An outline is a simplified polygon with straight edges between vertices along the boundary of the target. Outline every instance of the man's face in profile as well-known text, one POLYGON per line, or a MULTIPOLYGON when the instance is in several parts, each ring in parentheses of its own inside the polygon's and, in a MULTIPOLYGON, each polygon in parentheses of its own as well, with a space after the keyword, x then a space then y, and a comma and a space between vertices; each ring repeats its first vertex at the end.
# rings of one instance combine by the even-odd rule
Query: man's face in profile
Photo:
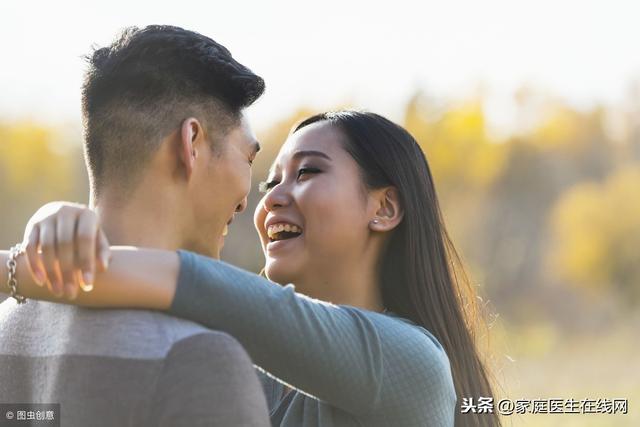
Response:
POLYGON ((203 148, 202 159, 198 160, 201 167, 194 170, 194 183, 192 189, 194 212, 194 227, 192 231, 192 240, 190 249, 218 259, 224 243, 224 237, 235 214, 243 211, 247 204, 247 197, 251 187, 251 165, 259 149, 259 145, 249 123, 248 119, 243 115, 238 125, 233 128, 222 137, 215 141, 213 149, 207 143, 203 148))

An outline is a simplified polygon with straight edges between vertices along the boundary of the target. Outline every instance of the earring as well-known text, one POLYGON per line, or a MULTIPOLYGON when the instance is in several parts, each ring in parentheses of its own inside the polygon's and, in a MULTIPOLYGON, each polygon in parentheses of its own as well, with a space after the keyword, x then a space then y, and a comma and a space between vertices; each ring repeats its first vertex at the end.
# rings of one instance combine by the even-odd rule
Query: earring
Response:
POLYGON ((370 222, 373 224, 378 224, 379 220, 378 222, 378 219, 375 219, 370 222))

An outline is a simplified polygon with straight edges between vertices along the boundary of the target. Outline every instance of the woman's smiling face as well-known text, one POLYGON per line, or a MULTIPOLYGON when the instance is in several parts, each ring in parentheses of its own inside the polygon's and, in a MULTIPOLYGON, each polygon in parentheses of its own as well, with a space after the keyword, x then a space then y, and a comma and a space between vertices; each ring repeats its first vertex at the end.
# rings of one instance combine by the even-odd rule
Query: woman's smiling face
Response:
MULTIPOLYGON (((254 220, 266 259, 265 272, 270 279, 279 283, 294 283, 300 286, 312 277, 312 282, 355 265, 365 250, 369 234, 368 225, 369 219, 366 192, 357 163, 343 147, 343 133, 327 122, 319 122, 303 128, 290 136, 282 147, 262 189, 266 193, 256 208, 254 220)), ((310 296, 314 296, 313 290, 306 290, 310 296)))

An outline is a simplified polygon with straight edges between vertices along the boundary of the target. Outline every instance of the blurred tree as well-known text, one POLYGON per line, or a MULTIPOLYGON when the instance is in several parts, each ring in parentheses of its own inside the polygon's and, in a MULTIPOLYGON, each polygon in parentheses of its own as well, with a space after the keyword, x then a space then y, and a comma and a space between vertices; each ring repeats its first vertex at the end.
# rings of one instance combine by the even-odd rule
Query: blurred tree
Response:
POLYGON ((640 77, 638 77, 630 86, 627 96, 627 112, 626 116, 627 138, 626 144, 627 148, 626 157, 632 161, 640 162, 640 77))
POLYGON ((58 199, 86 201, 88 188, 79 141, 69 141, 64 132, 39 124, 27 121, 14 123, 0 123, 0 199, 3 205, 2 222, 0 229, 0 244, 6 248, 22 238, 22 231, 28 219, 38 207, 49 201, 58 199))
POLYGON ((561 103, 548 103, 540 124, 524 134, 507 142, 507 166, 490 190, 483 225, 474 237, 479 241, 473 256, 479 256, 477 263, 484 266, 486 284, 495 290, 494 296, 503 301, 509 301, 517 312, 514 300, 533 301, 539 298, 540 304, 551 310, 561 311, 561 307, 552 307, 541 302, 545 297, 539 285, 552 279, 543 274, 543 255, 548 237, 546 226, 549 211, 563 192, 577 183, 587 180, 601 181, 615 166, 612 143, 604 131, 604 114, 600 107, 587 112, 578 112, 561 103))
POLYGON ((617 170, 603 183, 581 183, 567 191, 552 210, 551 219, 552 238, 547 260, 552 273, 557 274, 568 282, 587 292, 596 295, 613 290, 630 306, 640 302, 640 214, 640 163, 617 170))
POLYGON ((3 189, 11 196, 22 195, 26 191, 32 195, 51 197, 62 192, 68 191, 71 183, 68 164, 69 158, 54 147, 59 136, 55 131, 38 124, 26 122, 9 125, 0 125, 0 160, 3 181, 3 189))
POLYGON ((478 241, 477 236, 486 216, 486 199, 496 180, 501 176, 506 165, 506 147, 489 137, 486 128, 486 122, 481 99, 477 98, 470 99, 452 106, 439 104, 423 93, 418 92, 410 99, 405 112, 404 125, 414 136, 425 153, 434 181, 447 226, 473 280, 478 280, 482 285, 487 272, 479 262, 483 258, 476 253, 483 250, 484 244, 478 241))
POLYGON ((431 104, 424 94, 416 93, 408 103, 405 114, 404 125, 415 137, 425 152, 431 170, 439 189, 446 197, 452 192, 468 192, 485 191, 501 173, 505 159, 503 147, 488 137, 486 130, 486 121, 480 99, 472 99, 443 111, 431 104))
POLYGON ((481 99, 472 99, 454 106, 444 107, 418 92, 408 103, 404 124, 418 140, 427 155, 446 218, 456 244, 461 248, 472 277, 486 287, 501 309, 512 308, 517 312, 518 301, 532 301, 539 297, 544 299, 539 284, 548 279, 543 273, 543 254, 547 240, 546 224, 549 210, 566 189, 585 180, 603 180, 616 166, 612 144, 604 130, 604 111, 601 107, 585 112, 577 111, 557 100, 530 93, 526 97, 518 96, 518 107, 533 114, 536 120, 524 120, 528 125, 518 136, 505 141, 497 141, 488 136, 481 99))

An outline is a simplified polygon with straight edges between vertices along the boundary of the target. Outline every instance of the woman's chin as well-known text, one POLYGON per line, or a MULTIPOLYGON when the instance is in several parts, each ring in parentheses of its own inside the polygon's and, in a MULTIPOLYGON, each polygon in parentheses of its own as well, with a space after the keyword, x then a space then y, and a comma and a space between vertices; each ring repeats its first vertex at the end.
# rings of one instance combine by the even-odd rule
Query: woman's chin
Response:
POLYGON ((282 284, 295 283, 296 274, 294 269, 291 264, 280 260, 272 260, 274 259, 268 261, 265 267, 265 273, 268 279, 274 282, 282 284))

